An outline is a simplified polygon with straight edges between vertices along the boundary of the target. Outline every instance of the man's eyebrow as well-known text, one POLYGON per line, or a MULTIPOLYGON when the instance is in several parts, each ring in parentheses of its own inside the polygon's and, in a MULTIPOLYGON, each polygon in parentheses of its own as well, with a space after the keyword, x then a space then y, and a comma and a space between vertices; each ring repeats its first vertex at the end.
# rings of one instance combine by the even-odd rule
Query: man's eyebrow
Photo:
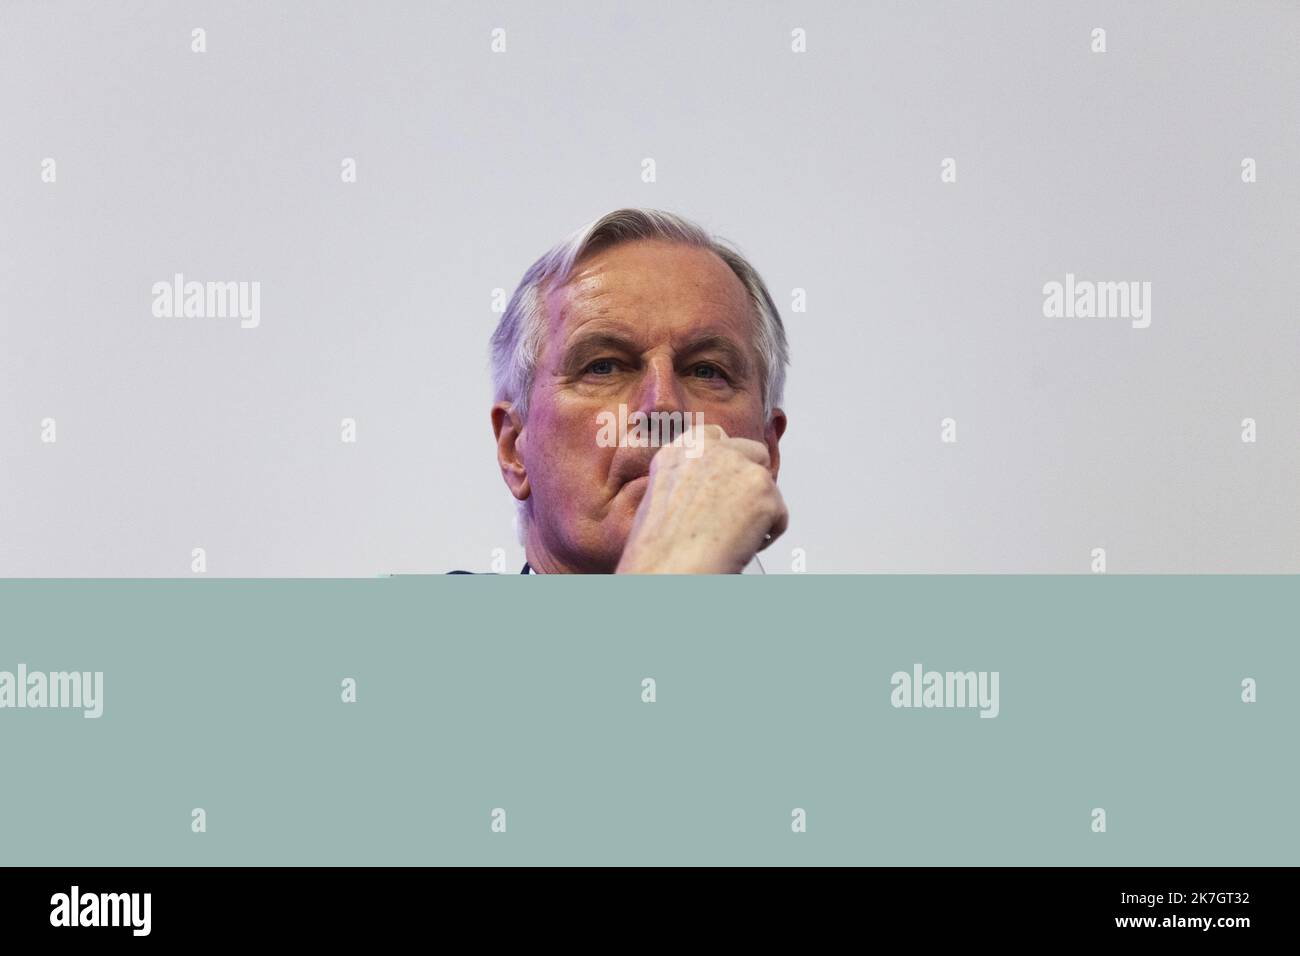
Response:
POLYGON ((567 344, 562 353, 562 361, 566 364, 592 353, 606 350, 634 354, 639 352, 639 346, 630 338, 613 332, 593 332, 580 335, 571 342, 567 344))
POLYGON ((679 354, 688 356, 706 352, 720 353, 731 366, 734 374, 743 375, 748 373, 750 364, 742 349, 737 346, 730 338, 715 334, 710 334, 689 341, 679 350, 679 354))

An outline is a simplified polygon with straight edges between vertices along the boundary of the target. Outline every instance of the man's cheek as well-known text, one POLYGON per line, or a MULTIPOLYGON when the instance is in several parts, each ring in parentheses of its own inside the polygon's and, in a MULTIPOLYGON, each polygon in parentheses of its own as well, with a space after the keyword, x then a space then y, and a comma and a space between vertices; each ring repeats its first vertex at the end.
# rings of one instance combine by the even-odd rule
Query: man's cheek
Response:
POLYGON ((711 417, 706 409, 704 413, 704 421, 706 425, 719 425, 729 437, 746 438, 762 442, 765 438, 764 424, 761 414, 757 416, 721 415, 711 417))

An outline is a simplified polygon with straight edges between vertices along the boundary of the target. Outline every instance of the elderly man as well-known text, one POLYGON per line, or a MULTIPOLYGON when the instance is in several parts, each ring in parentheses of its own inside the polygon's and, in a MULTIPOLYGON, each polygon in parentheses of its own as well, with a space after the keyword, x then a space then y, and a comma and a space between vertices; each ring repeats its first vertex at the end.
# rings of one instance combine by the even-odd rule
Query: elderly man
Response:
POLYGON ((788 514, 776 482, 780 463, 779 443, 788 422, 780 406, 789 351, 781 318, 759 274, 744 258, 691 222, 658 210, 622 209, 601 217, 543 256, 524 275, 490 341, 496 398, 490 414, 501 474, 518 503, 528 573, 738 573, 787 527, 788 514), (610 441, 610 423, 653 419, 687 424, 667 442, 647 442, 644 427, 630 440, 610 441))

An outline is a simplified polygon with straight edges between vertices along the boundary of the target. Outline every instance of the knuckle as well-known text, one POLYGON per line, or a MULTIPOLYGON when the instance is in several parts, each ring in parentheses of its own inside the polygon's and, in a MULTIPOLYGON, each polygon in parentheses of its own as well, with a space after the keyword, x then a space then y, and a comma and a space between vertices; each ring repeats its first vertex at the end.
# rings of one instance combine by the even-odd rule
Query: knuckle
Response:
POLYGON ((746 459, 748 467, 744 473, 747 484, 752 493, 767 496, 776 489, 770 473, 765 467, 746 459))

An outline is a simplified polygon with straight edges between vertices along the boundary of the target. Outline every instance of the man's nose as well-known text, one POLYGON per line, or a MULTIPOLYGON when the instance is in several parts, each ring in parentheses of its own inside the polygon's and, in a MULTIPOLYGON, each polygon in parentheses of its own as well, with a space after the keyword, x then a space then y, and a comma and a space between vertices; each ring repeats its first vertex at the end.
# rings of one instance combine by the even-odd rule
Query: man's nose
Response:
POLYGON ((645 364, 645 371, 639 384, 636 399, 636 410, 647 412, 659 411, 663 412, 684 411, 684 396, 681 383, 671 360, 666 358, 657 358, 645 364))

